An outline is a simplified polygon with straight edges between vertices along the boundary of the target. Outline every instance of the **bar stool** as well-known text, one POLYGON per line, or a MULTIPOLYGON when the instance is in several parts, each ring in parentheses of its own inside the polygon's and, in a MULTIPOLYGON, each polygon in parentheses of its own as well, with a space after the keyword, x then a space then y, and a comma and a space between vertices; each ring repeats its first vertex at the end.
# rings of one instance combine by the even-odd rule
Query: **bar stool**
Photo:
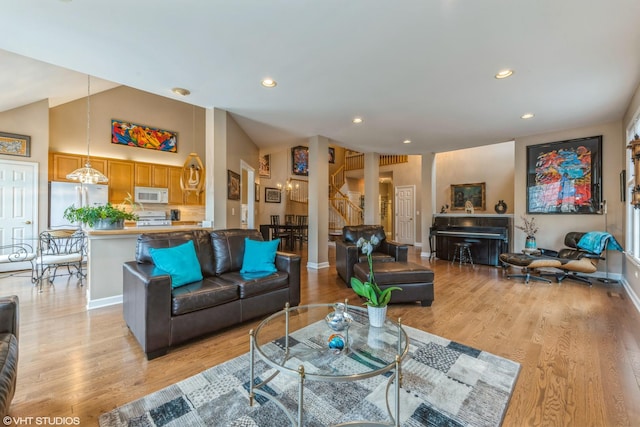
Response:
POLYGON ((471 254, 470 247, 471 249, 471 243, 467 242, 459 242, 454 244, 454 252, 451 263, 453 264, 457 256, 460 266, 464 263, 470 263, 473 267, 473 260, 471 254))

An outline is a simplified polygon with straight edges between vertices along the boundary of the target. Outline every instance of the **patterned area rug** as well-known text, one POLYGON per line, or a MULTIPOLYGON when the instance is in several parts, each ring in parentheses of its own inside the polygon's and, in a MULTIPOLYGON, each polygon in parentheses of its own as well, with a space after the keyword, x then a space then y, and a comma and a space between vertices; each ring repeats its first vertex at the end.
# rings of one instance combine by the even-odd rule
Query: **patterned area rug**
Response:
MULTIPOLYGON (((402 363, 401 414, 401 426, 495 426, 501 424, 520 369, 518 363, 409 327, 403 326, 410 338, 409 354, 402 363)), ((290 421, 271 399, 258 396, 253 406, 249 406, 248 387, 250 380, 248 353, 102 415, 98 419, 101 427, 219 426, 266 427, 291 425, 290 421)), ((325 426, 357 420, 390 421, 387 414, 385 397, 387 378, 383 375, 367 379, 345 383, 306 381, 304 391, 304 426, 325 426)), ((298 383, 293 377, 279 375, 268 384, 267 391, 295 414, 297 409, 298 383)), ((262 381, 274 371, 261 361, 256 363, 256 371, 262 381)), ((369 363, 359 358, 354 363, 369 363)), ((296 332, 311 331, 312 326, 296 332)), ((390 402, 394 401, 391 387, 390 402)), ((297 335, 297 341, 304 341, 297 335)))

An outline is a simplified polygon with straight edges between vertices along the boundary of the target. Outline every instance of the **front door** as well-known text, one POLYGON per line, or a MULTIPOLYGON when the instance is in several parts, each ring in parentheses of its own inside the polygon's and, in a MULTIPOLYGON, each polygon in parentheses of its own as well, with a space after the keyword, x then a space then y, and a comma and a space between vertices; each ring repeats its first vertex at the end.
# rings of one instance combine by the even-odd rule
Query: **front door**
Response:
MULTIPOLYGON (((38 188, 38 164, 33 162, 27 162, 0 160, 0 245, 4 246, 23 243, 30 245, 35 250, 37 231, 38 206, 37 202, 38 188)), ((12 271, 32 268, 28 262, 22 263, 6 263, 0 264, 0 271, 12 271)))
POLYGON ((414 219, 415 191, 415 186, 411 185, 407 186, 397 186, 395 190, 395 204, 396 208, 395 221, 395 236, 394 240, 400 243, 407 244, 415 244, 415 223, 414 219))

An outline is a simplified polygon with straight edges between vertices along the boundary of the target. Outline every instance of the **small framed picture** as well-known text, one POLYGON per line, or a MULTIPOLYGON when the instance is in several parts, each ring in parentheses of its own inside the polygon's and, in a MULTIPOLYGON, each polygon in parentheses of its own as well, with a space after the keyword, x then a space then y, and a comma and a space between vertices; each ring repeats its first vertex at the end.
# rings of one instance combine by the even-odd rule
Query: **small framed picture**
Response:
POLYGON ((255 183, 254 196, 254 200, 257 202, 261 201, 260 200, 260 188, 259 184, 255 183))
POLYGON ((17 156, 30 157, 30 144, 31 146, 30 136, 1 132, 0 133, 0 154, 17 156))
POLYGON ((277 188, 265 187, 265 202, 268 203, 281 203, 281 193, 280 189, 277 188))
POLYGON ((329 147, 328 150, 329 163, 334 164, 335 162, 335 148, 333 147, 329 147))
POLYGON ((240 200, 240 176, 238 173, 228 170, 228 200, 240 200))

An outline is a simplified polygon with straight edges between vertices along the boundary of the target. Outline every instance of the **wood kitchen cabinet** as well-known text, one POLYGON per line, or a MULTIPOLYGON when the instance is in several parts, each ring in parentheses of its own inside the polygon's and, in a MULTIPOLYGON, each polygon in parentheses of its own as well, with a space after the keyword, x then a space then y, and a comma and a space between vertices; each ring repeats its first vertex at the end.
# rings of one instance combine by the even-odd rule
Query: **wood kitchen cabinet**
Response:
POLYGON ((137 186, 164 188, 168 188, 170 179, 169 174, 170 166, 158 165, 147 163, 135 162, 134 167, 134 185, 137 186))
POLYGON ((169 174, 169 186, 168 184, 169 192, 169 204, 183 204, 183 194, 182 190, 180 186, 180 179, 182 168, 178 167, 169 167, 168 176, 169 174))
POLYGON ((113 204, 117 204, 121 203, 130 195, 134 195, 134 173, 135 171, 134 162, 125 160, 113 160, 111 159, 107 161, 107 175, 109 179, 109 201, 113 204))
MULTIPOLYGON (((81 167, 83 167, 86 162, 86 156, 84 155, 61 153, 54 152, 49 154, 49 180, 52 181, 75 182, 66 178, 66 175, 81 167)), ((107 175, 107 159, 95 157, 91 157, 91 166, 95 169, 106 175, 107 175)))
POLYGON ((182 171, 182 167, 169 167, 169 204, 199 205, 204 205, 205 203, 204 190, 198 197, 194 192, 187 193, 183 193, 180 184, 180 179, 182 171))

